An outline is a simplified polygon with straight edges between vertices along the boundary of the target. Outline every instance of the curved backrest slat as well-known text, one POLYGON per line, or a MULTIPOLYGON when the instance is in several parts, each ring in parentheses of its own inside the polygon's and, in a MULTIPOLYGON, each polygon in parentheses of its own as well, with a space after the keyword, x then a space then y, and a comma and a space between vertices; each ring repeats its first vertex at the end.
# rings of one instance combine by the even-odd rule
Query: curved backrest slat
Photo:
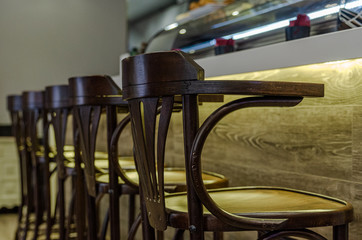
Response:
POLYGON ((143 194, 143 198, 145 201, 149 219, 152 226, 159 230, 165 230, 167 226, 167 219, 165 209, 164 190, 164 176, 163 172, 164 166, 164 157, 167 134, 173 107, 173 97, 164 97, 161 102, 159 98, 135 99, 129 100, 130 111, 132 118, 132 126, 134 143, 137 143, 135 147, 135 159, 137 163, 141 187, 143 194), (156 128, 159 131, 156 138, 156 128))
MULTIPOLYGON (((80 143, 82 154, 82 159, 85 165, 85 172, 88 191, 91 196, 96 196, 95 181, 95 176, 96 170, 94 165, 96 145, 96 138, 101 114, 104 109, 107 109, 107 117, 111 118, 116 115, 116 108, 112 108, 107 106, 116 105, 121 108, 128 109, 127 103, 122 100, 122 91, 114 82, 110 76, 86 76, 84 77, 74 77, 69 79, 70 96, 71 102, 73 106, 74 116, 77 122, 77 126, 79 131, 80 143)), ((115 129, 116 119, 111 119, 113 120, 107 121, 108 127, 115 129)), ((112 132, 109 128, 107 132, 109 140, 112 132)))
POLYGON ((58 85, 54 86, 50 86, 46 87, 45 92, 45 106, 46 110, 50 115, 51 123, 53 127, 54 131, 55 142, 57 155, 56 156, 57 169, 59 179, 65 179, 66 176, 64 162, 64 149, 66 136, 66 132, 68 121, 68 117, 70 113, 69 86, 65 85, 58 85))

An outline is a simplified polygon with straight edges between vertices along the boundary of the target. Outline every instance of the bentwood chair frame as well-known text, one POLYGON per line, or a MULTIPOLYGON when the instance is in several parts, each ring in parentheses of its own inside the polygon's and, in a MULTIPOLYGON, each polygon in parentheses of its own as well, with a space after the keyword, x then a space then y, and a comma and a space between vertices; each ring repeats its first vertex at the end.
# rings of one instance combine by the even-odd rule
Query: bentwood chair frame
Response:
MULTIPOLYGON (((60 240, 69 239, 74 232, 72 224, 74 220, 74 207, 75 185, 74 178, 77 178, 75 169, 78 164, 74 163, 74 166, 70 167, 64 163, 71 160, 65 158, 65 150, 66 136, 68 124, 68 119, 71 113, 71 107, 69 99, 69 94, 68 85, 58 85, 54 86, 47 86, 45 92, 45 108, 49 119, 48 128, 52 126, 54 131, 55 145, 55 158, 57 173, 57 201, 54 216, 49 215, 49 223, 50 229, 48 229, 48 234, 50 235, 51 228, 56 221, 59 231, 58 236, 60 240), (66 203, 65 181, 70 175, 72 178, 72 187, 70 201, 66 203), (66 214, 66 204, 68 207, 68 214, 66 214)), ((78 227, 77 226, 79 236, 82 236, 82 227, 78 227)), ((49 137, 49 135, 45 135, 45 139, 49 137)))
POLYGON ((29 228, 30 214, 33 210, 33 202, 31 182, 31 171, 30 158, 26 150, 25 143, 25 134, 23 117, 22 96, 20 95, 11 95, 7 97, 8 111, 9 109, 12 125, 12 133, 15 138, 19 160, 20 182, 21 196, 20 200, 20 204, 18 214, 18 225, 16 231, 15 240, 19 239, 22 236, 26 236, 29 228))
MULTIPOLYGON (((76 121, 76 127, 79 132, 80 148, 84 165, 84 170, 86 187, 88 235, 88 239, 97 239, 97 203, 102 195, 106 193, 109 195, 110 204, 109 211, 109 216, 111 224, 111 239, 120 239, 119 202, 119 198, 121 194, 127 194, 130 196, 129 213, 129 221, 131 225, 134 220, 135 208, 134 202, 135 200, 134 196, 138 193, 138 188, 124 184, 119 185, 119 181, 114 169, 113 162, 109 162, 109 170, 108 168, 109 180, 107 183, 97 183, 96 178, 97 169, 94 163, 95 157, 97 133, 101 115, 104 109, 106 113, 107 129, 107 146, 110 146, 110 141, 114 130, 117 124, 117 112, 128 112, 128 105, 121 99, 121 91, 109 76, 90 76, 86 77, 75 77, 69 79, 69 85, 73 108, 73 115, 76 121)), ((107 225, 103 225, 100 238, 104 238, 107 225)), ((110 152, 108 148, 109 155, 108 159, 110 159, 110 152)))
MULTIPOLYGON (((59 224, 59 239, 66 239, 73 238, 74 234, 74 229, 73 222, 75 224, 77 239, 82 239, 86 237, 85 222, 85 214, 86 214, 84 206, 85 195, 84 188, 84 173, 79 148, 79 131, 74 122, 72 131, 73 137, 73 146, 66 146, 66 135, 69 131, 68 126, 68 119, 73 113, 72 105, 69 96, 69 86, 67 85, 47 86, 45 93, 47 114, 50 115, 49 125, 53 125, 56 148, 56 153, 55 158, 57 163, 58 175, 58 196, 57 209, 59 212, 58 220, 59 224), (72 178, 72 195, 69 202, 65 203, 65 181, 70 175, 72 178), (68 206, 68 213, 66 217, 66 203, 68 206)), ((99 163, 106 161, 102 159, 99 163)), ((73 122, 75 120, 73 116, 73 122)), ((102 153, 97 155, 103 155, 102 153)))
MULTIPOLYGON (((128 113, 128 103, 122 100, 121 91, 109 76, 89 76, 85 77, 72 78, 69 80, 72 91, 72 95, 74 108, 74 114, 79 130, 82 156, 84 156, 86 180, 88 192, 89 205, 88 213, 91 213, 88 217, 88 222, 94 225, 95 213, 90 212, 94 210, 94 197, 99 195, 95 189, 96 183, 99 184, 98 193, 104 193, 101 182, 96 182, 95 174, 94 155, 96 138, 98 126, 102 109, 106 110, 107 134, 107 139, 109 166, 109 183, 103 184, 110 196, 110 207, 111 239, 119 239, 120 231, 119 208, 119 204, 118 200, 121 195, 127 195, 130 197, 128 206, 129 212, 129 238, 133 238, 134 230, 130 228, 138 225, 138 220, 133 226, 135 211, 135 194, 139 193, 138 179, 138 175, 134 167, 130 169, 125 164, 129 165, 129 161, 119 160, 117 147, 121 144, 132 146, 132 141, 126 142, 119 142, 119 138, 125 128, 130 120, 129 115, 127 115, 117 124, 117 113, 128 113), (88 188, 92 186, 93 190, 88 188)), ((167 168, 167 175, 166 180, 167 192, 173 192, 184 191, 186 188, 185 170, 177 168, 167 168)), ((215 173, 203 172, 203 176, 207 179, 206 187, 213 188, 227 186, 228 181, 225 177, 215 173)), ((93 237, 95 232, 89 232, 93 237)))
MULTIPOLYGON (((276 239, 293 236, 302 237, 309 239, 320 240, 325 238, 315 232, 305 229, 312 227, 333 226, 334 240, 348 239, 348 224, 353 218, 353 210, 350 204, 340 200, 317 194, 277 187, 257 187, 229 188, 217 190, 206 190, 201 173, 201 156, 202 148, 209 133, 218 122, 229 113, 240 109, 252 107, 293 107, 300 103, 304 97, 323 97, 324 86, 320 84, 281 82, 237 81, 204 81, 204 70, 183 52, 162 52, 135 56, 123 60, 123 98, 128 101, 130 110, 135 150, 135 158, 140 178, 140 194, 143 199, 143 220, 145 224, 144 239, 155 239, 154 231, 150 226, 159 231, 165 230, 168 226, 190 230, 190 239, 199 240, 204 239, 204 231, 257 231, 261 233, 258 239, 276 239), (180 193, 166 196, 164 192, 163 165, 166 148, 165 144, 173 106, 175 95, 182 95, 185 163, 187 170, 187 193, 180 193), (323 202, 322 206, 307 208, 299 211, 253 212, 247 210, 249 206, 244 202, 238 202, 237 207, 243 207, 241 211, 220 208, 213 198, 225 194, 231 196, 239 191, 242 195, 249 190, 258 193, 266 192, 291 194, 293 197, 323 202), (200 94, 214 94, 253 95, 257 97, 242 98, 225 104, 210 115, 199 128, 197 96, 200 94), (326 208, 332 208, 320 211, 324 204, 329 204, 326 208), (156 110, 161 107, 159 118, 156 110), (156 136, 156 127, 159 131, 156 136)), ((268 204, 261 202, 266 207, 268 204)))
MULTIPOLYGON (((44 115, 44 91, 27 91, 22 93, 23 115, 26 149, 30 158, 31 172, 31 188, 33 192, 33 197, 35 212, 35 223, 33 233, 33 239, 37 239, 39 232, 39 227, 44 221, 43 217, 46 210, 44 203, 49 203, 46 199, 48 187, 46 186, 47 182, 46 179, 49 174, 45 163, 46 159, 44 156, 48 154, 43 147, 42 142, 41 144, 42 136, 38 134, 43 130, 46 123, 46 119, 44 115)), ((26 221, 30 221, 27 218, 26 221)))

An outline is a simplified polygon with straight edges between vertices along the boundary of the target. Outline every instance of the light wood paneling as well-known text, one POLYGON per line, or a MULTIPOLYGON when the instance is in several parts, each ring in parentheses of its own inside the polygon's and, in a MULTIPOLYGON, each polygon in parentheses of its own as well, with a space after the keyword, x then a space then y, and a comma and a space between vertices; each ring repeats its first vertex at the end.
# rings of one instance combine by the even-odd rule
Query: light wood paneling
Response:
MULTIPOLYGON (((230 178, 231 185, 235 186, 258 185, 281 186, 305 190, 336 197, 351 202, 355 210, 355 220, 350 226, 350 239, 355 240, 362 239, 362 114, 362 59, 331 64, 320 64, 259 72, 249 73, 223 77, 224 79, 308 82, 325 83, 325 98, 307 98, 299 105, 293 108, 264 108, 246 109, 233 113, 221 121, 213 130, 205 145, 203 153, 203 169, 221 173, 230 178)), ((174 143, 169 146, 169 155, 174 164, 183 164, 182 127, 181 116, 176 116, 172 119, 171 134, 174 143)), ((204 103, 200 108, 200 123, 212 112, 221 105, 220 103, 204 103)), ((331 240, 330 227, 317 230, 331 240)), ((226 235, 224 239, 239 239, 234 236, 245 237, 241 234, 226 235)), ((226 96, 225 101, 234 100, 236 96, 226 96)), ((253 239, 251 236, 244 239, 253 239)))
MULTIPOLYGON (((221 121, 212 132, 204 147, 203 158, 203 169, 223 174, 229 178, 232 186, 240 185, 244 186, 257 185, 282 186, 315 192, 343 199, 352 203, 355 211, 355 220, 350 226, 350 240, 362 240, 362 60, 349 61, 330 64, 320 64, 259 72, 230 76, 224 79, 238 79, 274 81, 316 82, 325 84, 325 98, 307 98, 299 105, 293 108, 265 108, 245 109, 234 113, 221 121)), ((167 144, 166 161, 168 166, 184 166, 182 126, 182 118, 181 113, 175 113, 170 124, 169 137, 167 144)), ((200 107, 200 122, 202 123, 209 114, 223 103, 203 103, 200 107)), ((243 239, 255 239, 254 233, 226 233, 224 240, 243 239)), ((317 230, 329 239, 333 239, 329 227, 317 230)), ((121 198, 123 203, 122 216, 126 216, 127 208, 125 198, 121 198)), ((225 102, 236 98, 235 96, 225 96, 225 102)), ((167 234, 168 238, 172 236, 173 231, 169 229, 167 234)), ((132 140, 128 132, 124 141, 132 140)), ((102 139, 100 146, 106 142, 102 139)), ((126 220, 122 219, 122 223, 126 224, 126 220)), ((211 239, 208 233, 206 239, 211 239)))

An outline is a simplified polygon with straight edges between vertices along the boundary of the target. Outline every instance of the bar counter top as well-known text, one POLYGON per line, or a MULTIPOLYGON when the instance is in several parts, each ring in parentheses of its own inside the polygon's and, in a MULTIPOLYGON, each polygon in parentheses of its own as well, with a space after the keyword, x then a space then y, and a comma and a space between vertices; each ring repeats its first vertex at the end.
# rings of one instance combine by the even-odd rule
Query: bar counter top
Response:
MULTIPOLYGON (((207 80, 248 80, 322 83, 325 87, 325 96, 321 98, 305 98, 300 105, 293 108, 259 108, 241 110, 222 120, 214 129, 206 143, 203 154, 203 165, 205 170, 216 171, 230 178, 231 185, 268 185, 295 188, 336 197, 351 202, 355 210, 355 220, 350 226, 350 239, 362 239, 362 49, 361 45, 362 28, 347 30, 280 43, 196 60, 199 65, 205 69, 205 75, 207 80)), ((173 163, 182 161, 179 157, 182 147, 177 144, 181 139, 176 138, 182 134, 178 130, 183 125, 178 119, 172 121, 176 141, 172 145, 174 156, 173 163)), ((200 108, 200 122, 222 103, 205 103, 200 108)), ((234 100, 236 96, 225 96, 225 101, 234 100)), ((328 231, 319 231, 329 239, 328 231)))
POLYGON ((256 48, 204 58, 195 61, 205 69, 206 77, 258 71, 296 66, 342 60, 358 58, 362 58, 362 49, 361 45, 362 33, 362 28, 356 28, 354 29, 344 30, 295 40, 274 44, 256 48))

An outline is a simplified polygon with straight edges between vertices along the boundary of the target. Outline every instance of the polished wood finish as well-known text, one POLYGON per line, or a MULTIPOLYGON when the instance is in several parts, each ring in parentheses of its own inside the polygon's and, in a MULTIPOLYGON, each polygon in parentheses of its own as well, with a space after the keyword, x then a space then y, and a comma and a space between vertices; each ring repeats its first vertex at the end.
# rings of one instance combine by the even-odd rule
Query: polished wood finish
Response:
MULTIPOLYGON (((84 162, 88 193, 91 197, 89 199, 96 197, 98 192, 109 193, 110 199, 111 239, 119 239, 119 208, 118 199, 121 194, 130 196, 129 208, 131 209, 129 217, 129 229, 134 221, 134 195, 138 193, 139 189, 138 182, 139 177, 135 169, 128 169, 126 159, 120 162, 118 154, 118 148, 120 144, 130 144, 128 143, 120 142, 119 139, 125 128, 130 122, 130 118, 127 114, 116 126, 117 120, 116 112, 122 112, 124 113, 128 111, 128 103, 122 100, 121 91, 113 82, 111 78, 107 76, 75 77, 69 80, 73 99, 75 119, 77 120, 77 125, 80 130, 81 149, 84 162), (110 161, 109 166, 109 174, 103 174, 95 177, 96 168, 93 163, 95 158, 95 148, 97 132, 99 125, 101 113, 105 111, 106 115, 107 129, 107 143, 110 161), (97 186, 102 187, 97 190, 97 186)), ((167 168, 165 176, 166 192, 174 192, 186 190, 185 170, 178 168, 167 168)), ((204 171, 203 175, 206 179, 206 187, 211 188, 227 186, 228 182, 224 176, 204 171)), ((94 203, 90 202, 88 212, 94 211, 94 203)), ((93 217, 89 217, 89 221, 96 218, 95 213, 91 213, 93 217)), ((88 232, 93 236, 95 233, 88 232)))
POLYGON ((12 133, 15 138, 17 149, 19 161, 20 183, 21 183, 20 188, 21 189, 20 204, 18 214, 18 218, 17 227, 15 235, 15 239, 20 239, 22 235, 26 235, 30 224, 25 224, 30 220, 28 220, 33 207, 32 195, 32 191, 30 183, 31 178, 30 174, 31 170, 29 159, 26 149, 25 144, 25 135, 24 124, 22 114, 22 95, 11 95, 7 97, 7 108, 10 113, 11 120, 12 124, 12 133))
MULTIPOLYGON (((30 157, 31 167, 31 187, 33 190, 34 195, 33 195, 35 211, 35 221, 32 239, 37 239, 39 232, 39 226, 44 222, 43 216, 45 209, 44 203, 48 203, 47 196, 46 177, 48 174, 44 156, 45 152, 42 144, 39 140, 44 138, 38 135, 38 124, 42 124, 43 130, 47 120, 44 117, 44 91, 27 91, 22 93, 23 116, 24 122, 25 138, 26 148, 30 157)), ((27 218, 27 224, 29 221, 27 218)))
POLYGON ((310 83, 299 83, 251 81, 235 81, 229 80, 215 81, 203 81, 204 73, 202 69, 188 56, 180 51, 178 60, 171 60, 163 57, 163 53, 154 53, 137 58, 127 59, 122 62, 135 72, 123 71, 123 99, 161 96, 170 95, 216 94, 269 95, 278 96, 302 96, 306 97, 311 96, 316 97, 320 97, 324 96, 323 85, 310 83), (160 66, 167 66, 161 72, 159 70, 160 66), (176 68, 180 69, 178 73, 171 70, 176 68), (186 79, 179 74, 181 72, 188 78, 186 79), (147 83, 147 88, 143 86, 147 83))
POLYGON ((108 174, 96 177, 95 156, 97 132, 102 111, 106 111, 107 131, 107 146, 109 146, 111 137, 117 122, 117 107, 122 108, 128 108, 126 103, 122 101, 121 95, 121 91, 109 76, 87 76, 85 77, 77 77, 69 79, 70 92, 73 108, 74 117, 76 121, 76 125, 79 130, 80 148, 84 165, 84 169, 87 193, 87 207, 88 239, 97 239, 97 224, 96 199, 99 193, 108 193, 110 201, 110 208, 109 212, 111 224, 111 239, 119 239, 119 197, 121 193, 138 194, 138 188, 128 188, 128 191, 122 192, 123 181, 119 181, 118 177, 115 173, 111 161, 109 165, 108 174), (97 186, 99 186, 101 191, 97 191, 97 186))
MULTIPOLYGON (((74 171, 67 173, 65 164, 66 160, 64 152, 65 142, 65 136, 67 128, 68 118, 71 110, 70 107, 68 85, 58 85, 56 86, 48 86, 45 90, 45 107, 49 120, 48 129, 51 125, 54 130, 54 134, 56 151, 55 160, 57 168, 57 209, 53 216, 48 214, 47 218, 48 224, 48 235, 50 237, 51 229, 56 221, 60 229, 58 239, 63 240, 68 239, 71 231, 70 226, 72 216, 68 216, 66 220, 65 185, 65 181, 69 174, 74 175, 74 171)), ((49 214, 51 209, 49 204, 48 209, 49 214)), ((50 138, 47 134, 45 137, 50 138)))
MULTIPOLYGON (((309 239, 323 239, 317 234, 303 229, 309 227, 334 226, 335 239, 348 239, 347 227, 353 218, 353 210, 351 205, 341 200, 308 192, 276 187, 243 187, 209 191, 205 189, 201 172, 201 155, 203 146, 210 132, 217 123, 228 114, 240 109, 255 107, 291 107, 300 103, 304 97, 323 97, 323 85, 315 84, 284 82, 236 81, 202 81, 203 71, 199 66, 192 68, 196 64, 181 52, 166 52, 164 53, 154 53, 132 57, 123 60, 123 74, 124 98, 129 101, 132 122, 136 159, 140 176, 140 182, 146 209, 144 214, 155 229, 162 231, 167 225, 190 230, 191 239, 203 239, 203 231, 240 231, 251 230, 270 233, 260 235, 260 239, 273 239, 279 236, 304 236, 309 239), (183 95, 183 118, 185 163, 188 169, 188 194, 163 195, 163 165, 159 163, 164 161, 166 135, 173 104, 173 97, 176 93, 183 95), (210 115, 199 129, 198 122, 198 112, 197 97, 199 93, 218 94, 259 95, 263 96, 237 100, 225 104, 210 115), (156 118, 156 108, 162 106, 159 119, 156 118), (158 126, 158 133, 156 142, 155 130, 158 126), (291 206, 286 205, 290 200, 291 206)), ((154 232, 150 231, 144 235, 147 239, 151 239, 154 232)))

